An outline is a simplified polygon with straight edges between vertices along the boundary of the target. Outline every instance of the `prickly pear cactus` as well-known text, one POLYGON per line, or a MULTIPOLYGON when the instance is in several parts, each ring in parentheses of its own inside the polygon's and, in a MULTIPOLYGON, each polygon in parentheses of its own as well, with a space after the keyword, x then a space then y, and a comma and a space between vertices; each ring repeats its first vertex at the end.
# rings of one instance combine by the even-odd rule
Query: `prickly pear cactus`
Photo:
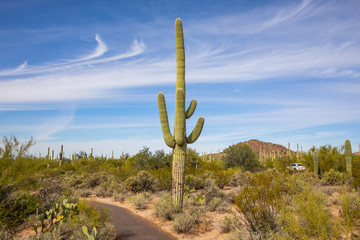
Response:
POLYGON ((345 159, 346 169, 347 173, 351 176, 352 172, 352 152, 350 140, 347 139, 345 142, 345 159))
POLYGON ((194 129, 190 135, 186 136, 186 119, 190 118, 194 112, 197 104, 197 100, 192 100, 188 109, 185 112, 185 56, 182 23, 181 19, 177 18, 175 24, 176 51, 177 71, 175 113, 175 118, 174 135, 172 135, 169 126, 164 94, 160 92, 157 97, 161 124, 164 139, 166 144, 173 149, 172 176, 172 197, 174 206, 181 210, 182 210, 184 189, 185 163, 187 145, 195 142, 200 135, 203 127, 204 121, 203 117, 199 118, 194 129))

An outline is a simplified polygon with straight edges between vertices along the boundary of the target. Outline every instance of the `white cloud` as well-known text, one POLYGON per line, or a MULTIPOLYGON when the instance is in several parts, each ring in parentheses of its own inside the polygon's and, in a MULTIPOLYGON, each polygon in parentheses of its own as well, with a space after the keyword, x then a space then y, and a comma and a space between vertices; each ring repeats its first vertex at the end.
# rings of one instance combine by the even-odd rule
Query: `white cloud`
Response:
POLYGON ((79 59, 73 61, 84 61, 88 60, 102 56, 106 51, 107 53, 108 48, 106 44, 102 41, 101 37, 97 34, 95 36, 95 40, 97 41, 98 45, 93 53, 89 55, 79 59))

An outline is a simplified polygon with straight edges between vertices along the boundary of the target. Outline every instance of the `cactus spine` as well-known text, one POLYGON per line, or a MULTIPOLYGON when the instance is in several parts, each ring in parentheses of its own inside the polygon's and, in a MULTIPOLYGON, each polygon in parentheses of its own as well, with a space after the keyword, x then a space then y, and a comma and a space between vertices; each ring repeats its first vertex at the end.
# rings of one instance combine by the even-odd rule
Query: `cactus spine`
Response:
POLYGON ((317 150, 316 149, 313 155, 313 160, 314 172, 317 177, 319 173, 319 155, 317 150))
POLYGON ((347 139, 345 142, 345 160, 347 174, 348 173, 351 177, 352 173, 352 153, 350 140, 347 139))
POLYGON ((192 100, 188 109, 185 112, 185 56, 182 23, 181 19, 177 18, 175 22, 176 57, 177 66, 176 68, 177 72, 176 89, 174 135, 172 135, 169 126, 164 94, 161 92, 157 95, 160 119, 164 140, 168 147, 173 148, 172 175, 172 197, 174 206, 182 211, 184 188, 185 164, 187 145, 196 141, 200 135, 203 127, 204 121, 203 117, 199 118, 194 129, 190 135, 186 137, 186 119, 190 118, 194 112, 197 104, 197 100, 192 100))

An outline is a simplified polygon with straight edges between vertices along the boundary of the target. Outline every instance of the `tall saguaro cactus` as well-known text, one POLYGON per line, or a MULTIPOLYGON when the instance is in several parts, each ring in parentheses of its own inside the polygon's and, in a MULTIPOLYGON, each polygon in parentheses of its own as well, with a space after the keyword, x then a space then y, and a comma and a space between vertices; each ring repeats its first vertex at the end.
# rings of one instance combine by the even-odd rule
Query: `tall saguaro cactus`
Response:
POLYGON ((195 110, 197 104, 197 100, 192 100, 188 109, 185 112, 185 56, 182 23, 181 19, 177 18, 175 22, 176 57, 177 66, 176 68, 177 72, 176 89, 174 135, 172 135, 169 126, 165 100, 163 92, 157 94, 160 119, 164 139, 166 144, 173 149, 172 174, 172 192, 173 204, 180 210, 182 210, 184 189, 185 164, 187 145, 195 142, 201 134, 204 122, 204 118, 200 117, 190 135, 186 136, 186 120, 192 116, 195 110))
POLYGON ((352 152, 350 140, 347 139, 345 142, 345 157, 346 171, 347 171, 350 176, 352 172, 352 152))
POLYGON ((319 173, 319 154, 317 150, 316 149, 313 155, 313 161, 314 173, 317 177, 319 173))

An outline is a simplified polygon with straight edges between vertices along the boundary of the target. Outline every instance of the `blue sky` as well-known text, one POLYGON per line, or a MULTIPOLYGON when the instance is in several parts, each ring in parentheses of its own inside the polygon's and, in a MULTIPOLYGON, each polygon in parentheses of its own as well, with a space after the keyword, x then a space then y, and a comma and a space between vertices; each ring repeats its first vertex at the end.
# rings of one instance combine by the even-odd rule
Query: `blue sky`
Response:
POLYGON ((142 1, 88 1, 2 0, 0 7, 0 136, 14 135, 21 139, 29 139, 32 135, 38 143, 30 150, 34 154, 46 155, 48 147, 58 152, 62 143, 67 156, 76 151, 89 151, 93 148, 96 155, 127 152, 134 154, 147 145, 153 151, 159 149, 170 150, 163 141, 158 113, 156 96, 159 91, 164 91, 171 127, 174 121, 174 99, 176 75, 174 24, 176 17, 183 19, 186 59, 186 102, 197 99, 198 105, 193 117, 186 122, 189 133, 200 115, 205 117, 204 129, 198 140, 191 146, 201 153, 215 153, 234 143, 254 139, 273 142, 286 146, 289 141, 294 151, 297 143, 305 150, 314 145, 342 145, 347 138, 351 140, 354 152, 358 150, 360 139, 360 67, 360 1, 320 1, 142 1))

